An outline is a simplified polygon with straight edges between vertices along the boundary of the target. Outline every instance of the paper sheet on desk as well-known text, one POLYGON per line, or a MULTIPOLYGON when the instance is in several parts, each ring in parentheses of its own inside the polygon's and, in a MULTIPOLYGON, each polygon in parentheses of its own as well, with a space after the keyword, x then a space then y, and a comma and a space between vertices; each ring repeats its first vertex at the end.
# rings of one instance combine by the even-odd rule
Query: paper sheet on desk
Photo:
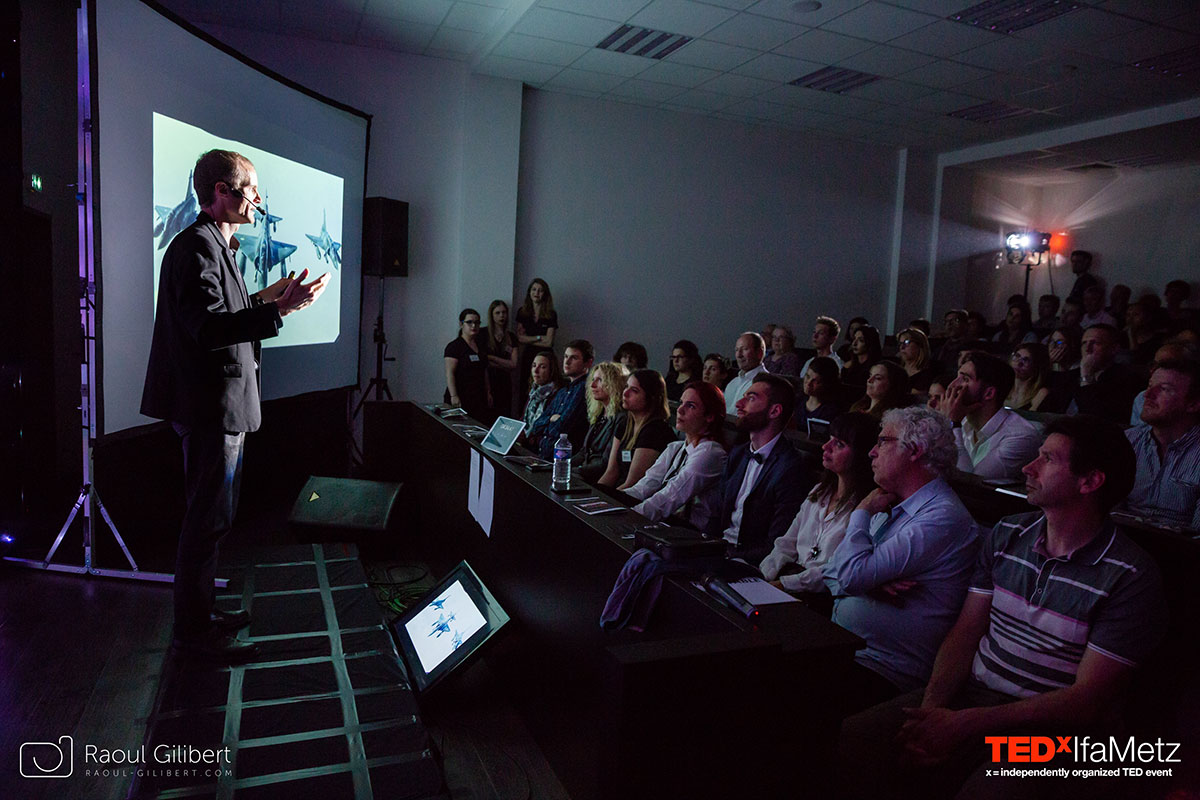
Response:
POLYGON ((484 459, 482 475, 480 481, 477 509, 477 519, 486 535, 490 538, 491 528, 493 519, 494 499, 494 481, 495 473, 494 466, 490 459, 484 459))
POLYGON ((730 582, 730 586, 748 602, 756 606, 789 602, 798 602, 797 598, 759 578, 750 577, 730 582))
POLYGON ((467 502, 468 510, 472 517, 478 521, 479 517, 478 510, 478 503, 480 483, 480 474, 481 458, 479 452, 472 448, 470 452, 470 459, 467 502))

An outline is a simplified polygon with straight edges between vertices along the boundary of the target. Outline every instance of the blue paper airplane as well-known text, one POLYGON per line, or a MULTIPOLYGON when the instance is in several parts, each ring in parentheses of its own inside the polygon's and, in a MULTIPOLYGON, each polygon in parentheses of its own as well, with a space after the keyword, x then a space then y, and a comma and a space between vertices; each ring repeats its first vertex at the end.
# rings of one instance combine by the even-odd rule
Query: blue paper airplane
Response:
POLYGON ((253 264, 257 288, 264 288, 270 283, 270 270, 278 264, 280 268, 280 278, 287 274, 286 259, 296 251, 296 245, 278 241, 272 237, 278 224, 284 218, 270 214, 267 202, 265 199, 261 207, 265 213, 262 218, 256 218, 253 228, 261 228, 260 234, 237 232, 233 233, 240 245, 237 251, 237 259, 244 278, 248 264, 253 264))
POLYGON ((164 249, 176 235, 194 222, 200 211, 198 200, 194 192, 192 171, 190 173, 184 199, 177 205, 173 207, 154 205, 155 214, 158 218, 154 226, 153 235, 159 238, 157 249, 164 249))
POLYGON ((325 213, 323 210, 323 224, 319 235, 304 234, 310 239, 316 250, 318 259, 323 259, 331 264, 336 268, 340 269, 341 263, 340 250, 341 244, 333 241, 327 230, 325 213))

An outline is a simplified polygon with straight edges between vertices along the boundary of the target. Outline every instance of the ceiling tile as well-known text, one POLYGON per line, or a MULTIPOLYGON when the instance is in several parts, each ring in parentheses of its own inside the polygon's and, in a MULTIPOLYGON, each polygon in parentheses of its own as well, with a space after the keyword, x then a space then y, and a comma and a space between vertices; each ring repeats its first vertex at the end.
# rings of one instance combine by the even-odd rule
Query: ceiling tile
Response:
POLYGON ((670 103, 710 111, 716 111, 724 108, 736 102, 736 98, 730 95, 705 91, 701 89, 691 89, 673 98, 670 103))
POLYGON ((521 81, 537 86, 542 84, 549 80, 561 70, 558 66, 528 61, 492 54, 484 58, 477 67, 477 71, 482 73, 521 81))
POLYGON ((684 87, 663 83, 659 83, 637 79, 631 79, 624 82, 612 89, 610 94, 650 101, 657 103, 666 101, 686 90, 684 87))
POLYGON ((549 9, 533 7, 514 25, 513 32, 589 46, 594 46, 612 32, 616 26, 611 21, 549 9))
POLYGON ((767 120, 775 118, 789 111, 789 107, 765 101, 760 98, 741 99, 723 110, 729 113, 740 114, 759 119, 767 120))
POLYGON ((758 56, 759 52, 747 48, 737 47, 717 42, 712 42, 702 39, 695 39, 667 56, 667 61, 709 68, 721 71, 728 71, 758 56))
POLYGON ((853 91, 853 96, 871 100, 876 100, 888 103, 903 104, 915 99, 933 93, 934 89, 926 86, 889 79, 884 79, 869 84, 853 91))
POLYGON ((788 111, 781 115, 779 119, 810 127, 825 129, 834 128, 843 121, 843 117, 816 110, 800 108, 788 111))
POLYGON ((1112 60, 1124 64, 1131 64, 1139 60, 1164 54, 1200 43, 1200 35, 1156 26, 1149 26, 1133 32, 1114 37, 1104 42, 1105 55, 1112 60))
POLYGON ((644 71, 655 64, 655 60, 628 54, 592 48, 571 64, 572 68, 580 69, 628 77, 632 77, 644 71))
POLYGON ((882 104, 876 101, 851 95, 841 95, 825 92, 821 92, 820 102, 811 102, 808 107, 848 116, 859 116, 867 114, 879 108, 882 104))
POLYGON ((436 26, 418 24, 397 19, 363 14, 355 40, 357 44, 382 47, 416 53, 422 53, 436 31, 436 26))
POLYGON ((546 8, 570 12, 622 22, 628 19, 649 4, 650 0, 539 0, 538 5, 546 8))
POLYGON ((891 5, 900 6, 908 9, 925 13, 935 17, 944 18, 961 11, 976 4, 976 0, 887 0, 891 5))
POLYGON ((796 0, 762 0, 746 9, 751 13, 812 27, 818 26, 865 4, 866 0, 822 0, 821 9, 809 12, 797 12, 794 7, 796 0))
POLYGON ((791 40, 808 30, 806 27, 752 14, 739 14, 708 32, 702 37, 706 40, 747 47, 765 51, 770 50, 791 40))
POLYGON ((899 76, 902 80, 916 83, 936 88, 947 88, 992 74, 991 71, 980 68, 943 60, 934 62, 910 71, 903 73, 899 76))
POLYGON ((1055 48, 1035 42, 1021 40, 1008 36, 999 36, 993 43, 961 52, 955 55, 955 60, 981 67, 1001 71, 1052 55, 1055 48))
POLYGON ((823 29, 813 29, 778 47, 773 51, 779 54, 826 64, 833 64, 840 60, 874 47, 876 43, 830 32, 823 29))
POLYGON ((1176 16, 1195 9, 1195 0, 1100 0, 1092 4, 1106 11, 1154 22, 1162 22, 1176 16))
POLYGON ((996 74, 982 79, 958 85, 956 91, 974 96, 1016 104, 1015 97, 1021 93, 1043 88, 1046 84, 1022 76, 1006 74, 996 74))
POLYGON ((851 56, 838 62, 837 66, 853 69, 870 74, 885 76, 892 76, 911 71, 934 61, 933 57, 884 45, 878 45, 872 49, 851 56))
POLYGON ((505 14, 504 9, 494 8, 473 3, 461 2, 456 2, 450 10, 442 24, 451 28, 485 33, 490 32, 505 14))
POLYGON ((720 72, 699 67, 674 63, 664 60, 653 65, 641 74, 640 78, 647 80, 691 88, 699 85, 718 76, 720 72))
MULTIPOLYGON (((431 25, 439 25, 446 16, 453 4, 453 0, 368 0, 362 12, 369 15, 401 19, 431 25)), ((290 15, 300 8, 301 4, 293 3, 288 10, 290 15)))
POLYGON ((930 25, 891 40, 889 45, 941 57, 951 56, 962 51, 994 42, 998 34, 947 20, 937 20, 930 25))
POLYGON ((428 46, 432 49, 464 54, 473 52, 482 41, 483 33, 475 31, 466 31, 442 26, 437 31, 428 46))
POLYGON ((818 63, 783 56, 771 53, 767 53, 734 69, 735 73, 773 81, 788 82, 825 66, 818 63))
POLYGON ((864 118, 871 119, 882 122, 911 126, 919 125, 933 116, 929 113, 909 106, 885 105, 864 114, 864 118))
POLYGON ((978 98, 958 93, 941 91, 931 95, 913 100, 911 104, 916 108, 938 114, 942 114, 979 104, 984 101, 978 98))
POLYGON ((744 10, 758 1, 756 0, 703 0, 706 4, 714 5, 738 11, 744 10))
POLYGON ((628 20, 631 24, 689 36, 698 37, 732 17, 736 12, 687 0, 655 0, 628 20))
POLYGON ((822 25, 823 29, 880 42, 885 42, 931 24, 936 18, 922 13, 874 2, 870 2, 822 25))
POLYGON ((492 50, 493 54, 505 57, 550 64, 565 66, 572 63, 592 48, 581 45, 557 41, 515 33, 510 33, 492 50))
POLYGON ((557 74, 544 85, 548 88, 562 87, 600 93, 609 91, 623 82, 622 76, 567 68, 557 74))
POLYGON ((1082 48, 1124 33, 1130 33, 1146 25, 1143 21, 1087 7, 1081 7, 1041 24, 1015 32, 1014 36, 1020 39, 1044 43, 1056 47, 1067 47, 1082 48))
POLYGON ((763 93, 777 86, 778 82, 764 80, 752 77, 727 73, 719 76, 701 86, 704 90, 742 97, 752 97, 763 93))

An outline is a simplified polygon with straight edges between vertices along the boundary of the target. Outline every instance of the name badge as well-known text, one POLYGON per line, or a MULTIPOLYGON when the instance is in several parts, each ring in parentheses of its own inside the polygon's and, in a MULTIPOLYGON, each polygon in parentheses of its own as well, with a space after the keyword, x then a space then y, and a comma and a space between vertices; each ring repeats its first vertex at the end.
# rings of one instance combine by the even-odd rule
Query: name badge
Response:
POLYGON ((474 362, 478 362, 481 360, 480 359, 479 355, 475 354, 471 354, 470 356, 469 354, 469 361, 474 362))
POLYGON ((622 462, 627 463, 631 463, 633 453, 629 450, 621 450, 621 456, 622 462))

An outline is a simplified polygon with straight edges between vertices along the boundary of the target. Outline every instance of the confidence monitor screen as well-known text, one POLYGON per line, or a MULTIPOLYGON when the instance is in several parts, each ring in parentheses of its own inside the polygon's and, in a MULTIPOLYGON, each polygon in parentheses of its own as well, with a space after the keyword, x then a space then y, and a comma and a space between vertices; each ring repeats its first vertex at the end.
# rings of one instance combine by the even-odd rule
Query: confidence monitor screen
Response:
POLYGON ((212 148, 235 150, 254 162, 266 216, 237 230, 237 265, 251 294, 293 272, 331 273, 330 285, 315 305, 287 317, 277 338, 265 340, 261 369, 264 400, 357 384, 363 192, 368 118, 282 83, 196 35, 140 0, 96 0, 94 7, 94 135, 98 143, 100 323, 102 434, 151 422, 138 412, 153 328, 161 260, 172 237, 193 222, 200 208, 190 174, 198 156, 212 148))

